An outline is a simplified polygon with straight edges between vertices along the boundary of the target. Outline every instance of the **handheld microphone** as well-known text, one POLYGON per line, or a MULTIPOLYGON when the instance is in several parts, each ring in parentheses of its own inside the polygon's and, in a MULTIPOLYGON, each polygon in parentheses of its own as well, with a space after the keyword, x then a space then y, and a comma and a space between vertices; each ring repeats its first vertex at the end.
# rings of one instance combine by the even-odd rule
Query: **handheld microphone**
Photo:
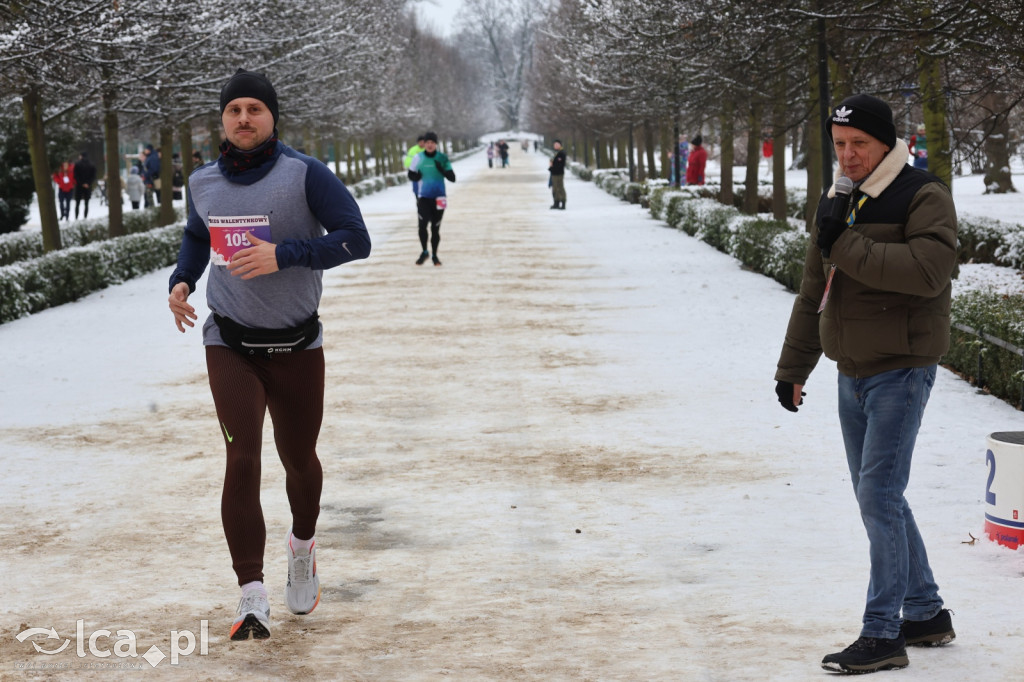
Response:
POLYGON ((851 194, 854 188, 854 182, 846 176, 841 176, 835 181, 834 190, 834 197, 832 201, 830 215, 822 218, 819 225, 818 244, 823 257, 829 258, 832 245, 847 226, 847 210, 849 206, 851 194))
POLYGON ((835 196, 833 201, 831 215, 833 219, 845 222, 847 217, 847 209, 849 205, 849 198, 854 188, 854 184, 852 180, 845 176, 840 176, 835 182, 835 196))

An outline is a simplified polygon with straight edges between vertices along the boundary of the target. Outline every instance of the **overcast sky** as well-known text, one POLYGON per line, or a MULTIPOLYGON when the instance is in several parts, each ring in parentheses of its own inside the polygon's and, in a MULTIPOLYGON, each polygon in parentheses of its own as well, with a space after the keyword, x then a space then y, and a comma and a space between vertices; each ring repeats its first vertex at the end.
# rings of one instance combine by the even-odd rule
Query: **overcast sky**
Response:
POLYGON ((416 10, 423 21, 423 27, 432 28, 436 34, 446 36, 451 34, 456 20, 456 16, 463 3, 463 0, 418 0, 415 4, 416 10))

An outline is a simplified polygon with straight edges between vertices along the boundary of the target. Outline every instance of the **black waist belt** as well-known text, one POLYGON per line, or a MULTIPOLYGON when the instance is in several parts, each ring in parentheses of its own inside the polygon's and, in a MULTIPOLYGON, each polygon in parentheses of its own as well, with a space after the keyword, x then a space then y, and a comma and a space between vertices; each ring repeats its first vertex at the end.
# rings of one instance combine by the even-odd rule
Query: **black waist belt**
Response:
POLYGON ((311 317, 297 327, 282 329, 266 329, 246 327, 229 318, 214 314, 214 320, 220 331, 221 338, 228 346, 244 355, 270 357, 276 354, 297 352, 304 349, 316 340, 319 334, 318 314, 314 313, 311 317))

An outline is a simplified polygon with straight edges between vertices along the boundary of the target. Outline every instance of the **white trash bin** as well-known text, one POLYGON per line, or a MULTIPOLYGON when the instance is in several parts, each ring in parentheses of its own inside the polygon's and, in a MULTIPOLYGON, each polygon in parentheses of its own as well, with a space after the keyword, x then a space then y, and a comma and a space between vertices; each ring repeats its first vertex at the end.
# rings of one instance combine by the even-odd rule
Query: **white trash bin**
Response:
POLYGON ((994 432, 987 437, 988 449, 986 455, 988 474, 985 492, 986 509, 985 518, 985 532, 991 540, 1012 549, 1024 544, 1024 499, 1024 432, 994 432))

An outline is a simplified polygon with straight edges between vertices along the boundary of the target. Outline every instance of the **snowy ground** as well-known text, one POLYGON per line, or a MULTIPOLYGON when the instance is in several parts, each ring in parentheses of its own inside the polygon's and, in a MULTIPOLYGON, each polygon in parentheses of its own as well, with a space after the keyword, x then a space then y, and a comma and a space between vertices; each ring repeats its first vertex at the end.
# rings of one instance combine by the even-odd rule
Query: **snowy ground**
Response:
MULTIPOLYGON (((218 514, 223 458, 198 333, 178 334, 166 306, 168 269, 95 294, 81 301, 0 326, 0 345, 9 357, 0 382, 0 539, 0 679, 138 677, 139 671, 117 672, 117 664, 140 666, 147 677, 390 680, 815 680, 827 676, 818 661, 857 638, 868 569, 866 543, 849 483, 836 414, 835 366, 824 360, 808 383, 806 405, 793 415, 777 405, 772 377, 793 297, 781 286, 588 184, 567 177, 568 211, 550 211, 544 157, 512 146, 511 168, 488 170, 482 153, 458 163, 443 231, 442 268, 415 266, 414 198, 405 186, 359 200, 375 243, 371 259, 326 273, 323 307, 328 368, 327 411, 319 448, 326 475, 318 540, 323 602, 310 616, 291 616, 281 598, 286 568, 281 543, 289 523, 282 471, 266 429, 262 498, 269 529, 266 574, 272 598, 272 639, 234 643, 225 637, 238 597, 218 514), (199 635, 208 620, 207 650, 151 665, 141 658, 96 657, 87 641, 97 629, 97 649, 114 651, 116 630, 132 631, 140 656, 155 646, 166 655, 185 629, 199 635), (25 629, 52 627, 58 636, 15 639, 25 629)), ((1024 429, 1024 415, 941 370, 922 428, 909 495, 957 629, 956 643, 938 650, 912 649, 901 680, 1022 680, 1024 555, 981 540, 984 512, 986 434, 1024 429)), ((960 210, 982 203, 971 194, 960 210)))

